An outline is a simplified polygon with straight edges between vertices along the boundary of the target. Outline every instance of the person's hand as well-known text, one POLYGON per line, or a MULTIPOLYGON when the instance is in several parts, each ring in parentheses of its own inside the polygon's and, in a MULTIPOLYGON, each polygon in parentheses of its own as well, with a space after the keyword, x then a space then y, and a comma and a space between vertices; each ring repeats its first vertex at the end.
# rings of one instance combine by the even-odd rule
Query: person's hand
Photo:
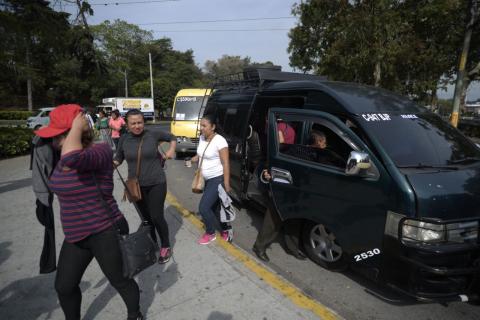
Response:
POLYGON ((175 156, 175 151, 173 150, 167 150, 165 153, 165 158, 168 159, 173 159, 175 156))
POLYGON ((232 190, 231 186, 228 184, 229 185, 225 184, 225 189, 226 193, 230 193, 232 190))
POLYGON ((85 131, 86 131, 89 129, 89 125, 88 120, 85 114, 83 113, 79 113, 74 119, 72 123, 72 130, 85 131))

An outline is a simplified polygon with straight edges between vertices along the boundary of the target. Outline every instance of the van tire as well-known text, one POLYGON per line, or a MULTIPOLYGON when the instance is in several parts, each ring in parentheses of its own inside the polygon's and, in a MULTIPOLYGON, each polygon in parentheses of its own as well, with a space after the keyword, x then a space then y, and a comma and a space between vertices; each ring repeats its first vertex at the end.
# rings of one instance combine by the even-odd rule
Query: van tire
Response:
POLYGON ((306 222, 302 230, 303 246, 307 255, 312 261, 326 269, 334 271, 343 271, 348 267, 342 247, 338 243, 334 234, 333 231, 326 226, 322 224, 311 222, 306 222))

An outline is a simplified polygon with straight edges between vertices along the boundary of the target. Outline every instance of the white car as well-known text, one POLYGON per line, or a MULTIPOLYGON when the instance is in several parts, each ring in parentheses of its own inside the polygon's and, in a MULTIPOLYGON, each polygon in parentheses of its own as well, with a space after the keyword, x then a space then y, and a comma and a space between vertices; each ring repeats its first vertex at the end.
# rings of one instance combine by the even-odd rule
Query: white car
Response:
POLYGON ((50 119, 49 117, 49 113, 55 108, 41 108, 36 116, 30 117, 27 120, 27 126, 32 129, 36 130, 40 128, 41 126, 45 126, 49 124, 50 119))

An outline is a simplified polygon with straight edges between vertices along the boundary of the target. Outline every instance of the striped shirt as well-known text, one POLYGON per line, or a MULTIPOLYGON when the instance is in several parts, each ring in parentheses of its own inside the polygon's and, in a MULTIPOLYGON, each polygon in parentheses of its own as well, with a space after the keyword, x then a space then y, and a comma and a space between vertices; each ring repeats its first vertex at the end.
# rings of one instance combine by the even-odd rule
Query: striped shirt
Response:
POLYGON ((112 225, 112 218, 117 220, 123 217, 113 196, 113 168, 112 161, 113 157, 111 148, 105 143, 99 143, 82 150, 75 150, 62 156, 50 178, 49 187, 56 194, 60 204, 60 217, 66 241, 72 243, 77 242, 93 234, 99 233, 112 225), (103 196, 109 207, 109 213, 100 198, 100 194, 95 183, 95 178, 99 186, 103 196), (63 170, 64 166, 71 170, 63 170))

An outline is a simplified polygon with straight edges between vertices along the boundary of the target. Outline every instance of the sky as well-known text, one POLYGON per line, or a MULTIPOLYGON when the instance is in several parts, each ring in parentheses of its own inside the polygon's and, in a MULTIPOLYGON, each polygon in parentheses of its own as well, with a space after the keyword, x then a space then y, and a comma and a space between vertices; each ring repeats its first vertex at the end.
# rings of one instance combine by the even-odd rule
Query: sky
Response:
MULTIPOLYGON (((87 19, 89 24, 98 24, 106 20, 120 19, 132 24, 138 24, 142 29, 152 31, 155 38, 167 37, 171 39, 175 50, 184 51, 192 48, 197 65, 202 68, 206 60, 217 60, 224 54, 244 57, 249 56, 253 62, 264 62, 269 61, 281 66, 283 71, 294 71, 289 65, 289 61, 287 49, 289 41, 288 30, 296 25, 297 19, 291 14, 292 6, 301 0, 89 0, 95 14, 87 19), (219 22, 197 22, 214 20, 219 22), (233 19, 243 21, 224 21, 233 19)), ((480 84, 470 86, 467 96, 467 100, 473 100, 480 99, 480 84)), ((77 7, 58 0, 55 9, 61 9, 76 16, 77 7)), ((438 91, 439 97, 444 99, 453 97, 454 88, 450 86, 447 91, 438 91)))

